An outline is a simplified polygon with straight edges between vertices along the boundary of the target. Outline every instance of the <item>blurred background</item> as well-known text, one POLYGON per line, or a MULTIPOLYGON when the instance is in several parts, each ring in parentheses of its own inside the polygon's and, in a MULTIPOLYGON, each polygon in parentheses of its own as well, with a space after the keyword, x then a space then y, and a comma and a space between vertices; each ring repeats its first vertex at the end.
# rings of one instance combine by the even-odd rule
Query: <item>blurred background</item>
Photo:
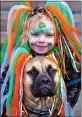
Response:
MULTIPOLYGON (((9 1, 11 2, 6 1, 2 1, 1 4, 1 10, 0 14, 1 18, 0 17, 1 22, 0 20, 1 25, 0 30, 0 38, 1 36, 0 48, 0 50, 3 43, 7 33, 7 23, 8 13, 11 7, 13 7, 14 5, 18 5, 21 3, 19 2, 14 1, 14 2, 9 1)), ((82 26, 82 7, 81 9, 82 5, 82 1, 77 1, 79 0, 75 1, 66 1, 69 5, 72 11, 74 17, 75 23, 75 27, 79 29, 80 33, 80 38, 79 38, 82 44, 82 38, 81 40, 82 36, 82 28, 81 30, 82 26)), ((78 103, 75 105, 74 110, 76 117, 81 117, 81 98, 79 97, 78 103)), ((39 6, 45 6, 46 5, 46 1, 31 1, 31 5, 34 7, 39 6)))

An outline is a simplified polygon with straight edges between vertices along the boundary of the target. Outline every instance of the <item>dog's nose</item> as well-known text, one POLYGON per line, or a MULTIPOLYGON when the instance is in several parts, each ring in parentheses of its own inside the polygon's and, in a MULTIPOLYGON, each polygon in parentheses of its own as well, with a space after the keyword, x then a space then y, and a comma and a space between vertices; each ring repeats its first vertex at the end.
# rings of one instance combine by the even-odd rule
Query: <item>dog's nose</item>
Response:
POLYGON ((48 79, 44 77, 41 82, 43 84, 50 84, 50 83, 49 79, 48 79))

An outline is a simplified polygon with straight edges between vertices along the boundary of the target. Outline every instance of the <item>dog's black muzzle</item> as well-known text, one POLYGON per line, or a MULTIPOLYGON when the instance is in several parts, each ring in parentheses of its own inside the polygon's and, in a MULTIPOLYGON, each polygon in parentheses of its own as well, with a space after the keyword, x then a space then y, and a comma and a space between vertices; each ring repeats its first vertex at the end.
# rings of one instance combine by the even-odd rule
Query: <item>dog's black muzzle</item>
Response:
POLYGON ((34 81, 32 87, 32 93, 34 97, 44 97, 48 96, 51 97, 55 95, 55 84, 53 80, 49 75, 45 74, 41 74, 38 76, 37 77, 34 81))

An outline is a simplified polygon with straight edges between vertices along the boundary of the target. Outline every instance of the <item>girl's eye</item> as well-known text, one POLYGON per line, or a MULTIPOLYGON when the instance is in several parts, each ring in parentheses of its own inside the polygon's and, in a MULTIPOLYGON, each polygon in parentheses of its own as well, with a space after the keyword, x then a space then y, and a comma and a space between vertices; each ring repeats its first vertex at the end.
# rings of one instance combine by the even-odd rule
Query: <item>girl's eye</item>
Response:
POLYGON ((47 33, 46 32, 46 36, 49 37, 53 37, 54 35, 55 34, 47 33))
POLYGON ((40 35, 37 33, 33 33, 32 36, 38 37, 40 35))

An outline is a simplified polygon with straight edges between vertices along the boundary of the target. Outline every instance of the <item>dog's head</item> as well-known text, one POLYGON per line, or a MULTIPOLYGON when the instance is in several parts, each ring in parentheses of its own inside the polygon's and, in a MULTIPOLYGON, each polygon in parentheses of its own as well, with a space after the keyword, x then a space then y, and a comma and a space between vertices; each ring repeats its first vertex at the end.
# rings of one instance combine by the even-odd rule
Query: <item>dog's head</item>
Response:
POLYGON ((51 105, 48 99, 50 98, 48 97, 52 97, 56 95, 56 86, 58 85, 59 81, 59 77, 57 64, 54 64, 56 63, 47 57, 41 56, 39 57, 37 57, 33 58, 26 63, 24 71, 24 95, 27 101, 34 106, 39 109, 40 108, 44 107, 44 108, 51 105))

